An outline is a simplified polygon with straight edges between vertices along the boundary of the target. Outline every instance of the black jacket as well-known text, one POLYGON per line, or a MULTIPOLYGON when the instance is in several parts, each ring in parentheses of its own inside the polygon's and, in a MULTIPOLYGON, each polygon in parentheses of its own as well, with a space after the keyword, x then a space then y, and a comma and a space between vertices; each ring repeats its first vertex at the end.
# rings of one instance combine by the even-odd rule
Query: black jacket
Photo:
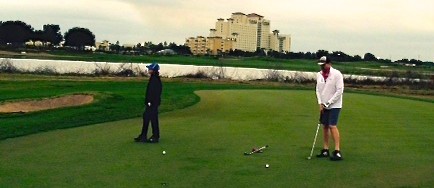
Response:
POLYGON ((149 103, 151 103, 151 105, 160 105, 161 101, 162 87, 162 83, 158 74, 152 74, 149 80, 147 87, 145 102, 145 106, 146 105, 149 103))

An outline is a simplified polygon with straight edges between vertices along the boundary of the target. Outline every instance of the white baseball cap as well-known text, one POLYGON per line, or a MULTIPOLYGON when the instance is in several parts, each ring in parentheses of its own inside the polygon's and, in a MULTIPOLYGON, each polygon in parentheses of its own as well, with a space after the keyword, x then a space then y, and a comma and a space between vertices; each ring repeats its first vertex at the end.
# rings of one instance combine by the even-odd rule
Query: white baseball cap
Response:
POLYGON ((318 61, 318 65, 322 65, 328 63, 332 62, 331 61, 330 58, 326 57, 327 56, 322 56, 318 61))

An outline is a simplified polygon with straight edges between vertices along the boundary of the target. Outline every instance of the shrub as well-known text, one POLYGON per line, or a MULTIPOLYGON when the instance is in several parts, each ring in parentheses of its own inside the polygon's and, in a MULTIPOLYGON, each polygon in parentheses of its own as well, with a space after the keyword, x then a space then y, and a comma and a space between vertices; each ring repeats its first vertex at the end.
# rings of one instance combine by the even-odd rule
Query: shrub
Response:
POLYGON ((317 81, 313 78, 309 78, 308 76, 301 72, 296 72, 291 76, 286 76, 284 80, 284 82, 288 83, 303 84, 311 83, 315 83, 317 81))
POLYGON ((198 78, 202 79, 205 78, 209 78, 209 77, 204 71, 200 70, 199 71, 195 73, 191 73, 184 76, 187 78, 198 78))
POLYGON ((92 73, 93 75, 98 76, 107 76, 112 74, 111 68, 110 67, 107 63, 103 64, 101 64, 95 63, 96 68, 95 69, 92 73))
POLYGON ((0 72, 3 73, 15 73, 19 72, 18 68, 16 68, 13 64, 13 62, 9 59, 3 59, 0 63, 0 72))
POLYGON ((132 69, 132 64, 122 63, 124 64, 121 64, 116 72, 117 77, 118 76, 131 77, 135 77, 136 75, 134 71, 132 69), (129 68, 128 66, 129 64, 129 68))
POLYGON ((45 66, 41 66, 43 67, 39 67, 35 69, 32 73, 34 74, 49 75, 57 75, 59 74, 55 68, 53 67, 45 66))
POLYGON ((282 75, 278 70, 272 69, 268 69, 270 70, 267 70, 264 76, 264 80, 271 81, 275 82, 282 81, 284 80, 282 75))

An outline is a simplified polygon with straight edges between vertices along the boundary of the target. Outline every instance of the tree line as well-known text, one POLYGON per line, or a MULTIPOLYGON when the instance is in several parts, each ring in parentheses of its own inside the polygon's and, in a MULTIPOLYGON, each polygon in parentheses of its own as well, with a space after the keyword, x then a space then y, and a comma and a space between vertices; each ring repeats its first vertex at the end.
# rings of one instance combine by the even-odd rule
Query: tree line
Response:
MULTIPOLYGON (((68 30, 62 35, 59 25, 49 24, 44 25, 42 30, 35 30, 32 26, 21 21, 8 21, 4 22, 0 21, 0 47, 5 48, 10 48, 14 49, 26 47, 26 43, 30 41, 41 43, 42 48, 51 48, 55 47, 57 48, 62 47, 68 50, 77 50, 81 51, 85 50, 89 47, 95 46, 96 42, 94 34, 87 28, 75 27, 68 30)), ((180 54, 191 54, 189 48, 182 45, 179 46, 174 43, 167 44, 167 42, 157 44, 153 44, 152 42, 139 43, 131 47, 127 47, 119 44, 119 40, 118 42, 109 45, 109 53, 136 54, 150 54, 158 52, 165 49, 171 49, 180 54)))
POLYGON ((333 61, 340 62, 358 62, 362 61, 371 62, 392 63, 407 64, 412 64, 420 66, 420 65, 424 65, 432 67, 434 63, 430 62, 424 62, 419 60, 413 59, 403 59, 392 62, 390 59, 385 59, 377 58, 374 54, 370 53, 365 53, 363 57, 358 55, 351 56, 341 51, 336 51, 330 52, 326 50, 319 50, 315 52, 285 52, 285 53, 274 51, 266 51, 263 49, 257 48, 256 52, 247 52, 239 50, 231 50, 226 53, 220 53, 219 56, 242 57, 271 57, 281 59, 318 59, 319 57, 326 56, 330 57, 333 61))
POLYGON ((59 46, 63 41, 65 46, 66 46, 78 49, 84 49, 85 46, 95 46, 95 36, 89 29, 85 28, 75 27, 70 29, 66 31, 64 35, 60 32, 60 26, 53 24, 48 24, 44 25, 42 30, 36 30, 31 26, 21 21, 11 21, 1 22, 0 20, 0 46, 9 46, 14 48, 24 47, 27 42, 32 41, 37 41, 41 42, 43 46, 48 47, 52 47, 59 46))
MULTIPOLYGON (((189 47, 184 45, 177 45, 177 44, 173 42, 169 43, 165 42, 161 42, 158 44, 154 44, 151 42, 137 43, 136 45, 132 46, 126 46, 120 45, 119 41, 115 42, 117 43, 111 44, 109 46, 109 50, 104 52, 107 53, 127 54, 130 55, 143 55, 156 54, 154 53, 161 54, 166 54, 168 53, 166 52, 161 52, 164 50, 168 49, 173 50, 174 53, 181 55, 191 55, 191 52, 189 47)), ((101 49, 96 49, 99 50, 103 50, 101 49)))
MULTIPOLYGON (((36 30, 31 26, 21 21, 8 21, 4 22, 0 21, 0 47, 5 48, 19 48, 26 47, 26 43, 30 41, 37 41, 41 43, 43 48, 50 48, 62 46, 67 49, 77 50, 81 51, 90 46, 95 46, 95 36, 88 28, 75 27, 68 30, 62 35, 59 25, 53 24, 49 24, 43 25, 43 30, 36 30)), ((239 50, 230 50, 229 52, 221 53, 217 56, 248 57, 270 57, 284 59, 315 59, 325 55, 337 61, 353 62, 358 61, 378 61, 386 63, 391 63, 391 59, 378 59, 373 53, 367 53, 362 57, 358 55, 352 56, 340 51, 329 52, 325 50, 319 50, 316 52, 287 52, 267 51, 258 48, 255 52, 247 52, 239 50)), ((169 48, 178 54, 185 55, 192 55, 188 46, 171 43, 167 44, 167 42, 156 44, 151 42, 139 43, 131 47, 126 47, 119 44, 118 40, 115 44, 110 44, 108 53, 133 54, 153 54, 169 48)), ((433 62, 423 62, 419 60, 411 59, 402 59, 395 62, 398 63, 420 65, 427 65, 432 66, 433 62)))

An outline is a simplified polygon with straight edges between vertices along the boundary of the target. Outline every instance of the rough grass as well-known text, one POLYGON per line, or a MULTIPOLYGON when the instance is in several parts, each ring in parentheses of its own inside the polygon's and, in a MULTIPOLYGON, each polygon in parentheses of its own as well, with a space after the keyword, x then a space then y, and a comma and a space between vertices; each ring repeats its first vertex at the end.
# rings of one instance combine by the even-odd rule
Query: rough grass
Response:
MULTIPOLYGON (((173 187, 317 187, 328 185, 335 187, 428 187, 434 184, 432 173, 434 169, 434 129, 432 125, 434 107, 433 103, 388 97, 346 93, 344 97, 344 106, 339 124, 342 138, 342 149, 345 160, 338 163, 320 159, 305 160, 310 151, 317 120, 317 106, 313 91, 245 90, 225 90, 221 91, 199 91, 200 103, 188 108, 161 114, 161 143, 153 145, 133 143, 132 138, 139 134, 141 119, 133 119, 113 122, 78 128, 59 130, 0 141, 0 185, 7 187, 156 187, 164 186, 173 187), (253 146, 271 145, 264 153, 251 156, 243 156, 243 152, 249 151, 253 146), (263 168, 266 163, 270 164, 270 168, 263 168), (162 155, 163 149, 168 154, 162 155)), ((322 145, 320 140, 316 146, 322 145)))

